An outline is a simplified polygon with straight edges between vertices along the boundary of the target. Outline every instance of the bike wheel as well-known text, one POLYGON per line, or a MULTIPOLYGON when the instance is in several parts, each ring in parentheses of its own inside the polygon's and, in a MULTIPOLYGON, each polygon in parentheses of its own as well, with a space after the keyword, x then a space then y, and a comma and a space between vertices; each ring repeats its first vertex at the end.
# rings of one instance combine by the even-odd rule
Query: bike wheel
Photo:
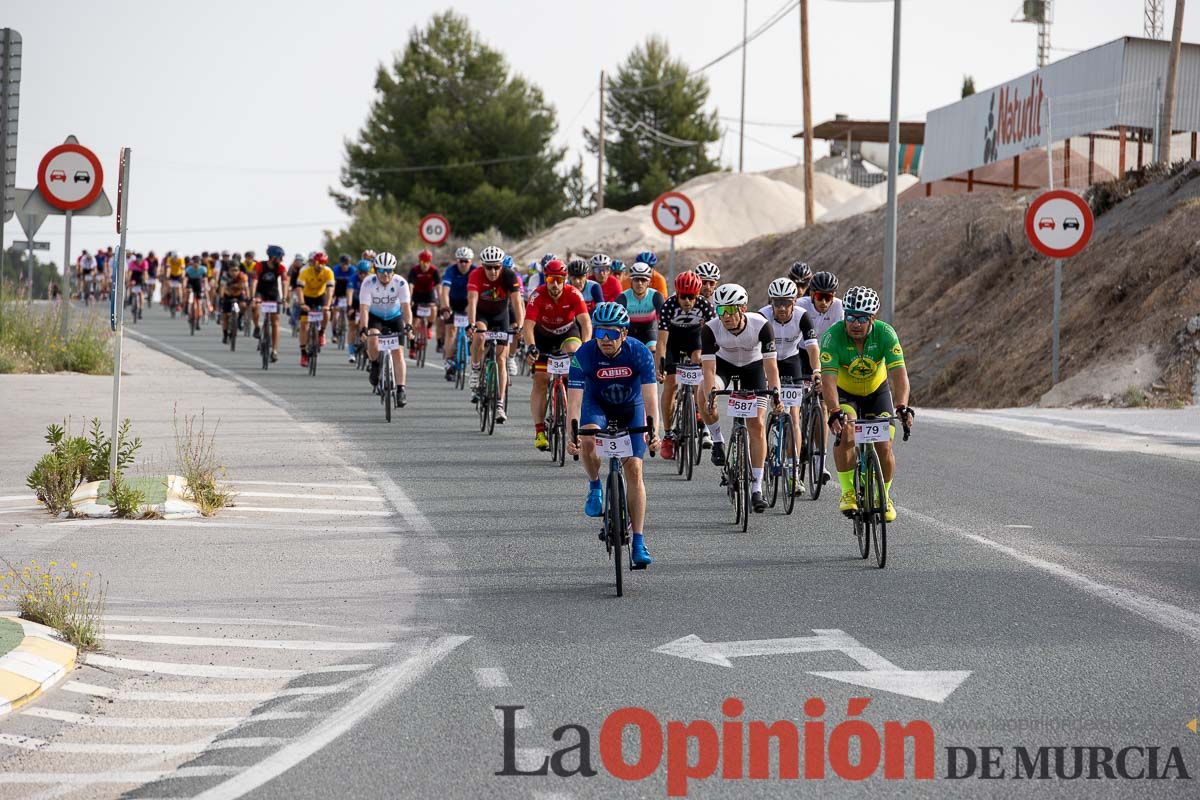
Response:
POLYGON ((814 501, 819 498, 823 485, 823 477, 826 460, 826 423, 819 402, 813 404, 807 418, 807 424, 804 431, 806 457, 805 472, 805 481, 809 499, 814 501))
POLYGON ((675 423, 683 430, 683 441, 677 457, 684 463, 684 474, 686 480, 691 481, 693 477, 694 467, 699 461, 697 456, 700 450, 698 426, 696 420, 694 397, 694 393, 689 389, 685 394, 682 412, 682 425, 678 419, 675 423))
POLYGON ((879 569, 885 568, 887 556, 887 524, 885 519, 886 509, 886 491, 880 463, 875 449, 872 445, 868 450, 867 463, 867 500, 869 504, 869 516, 873 518, 873 524, 871 530, 876 564, 879 569))
POLYGON ((622 553, 626 520, 625 514, 623 478, 620 469, 610 469, 605 496, 606 504, 610 507, 606 519, 607 523, 606 532, 610 555, 613 561, 616 592, 618 597, 623 596, 623 558, 622 553))
POLYGON ((558 380, 555 384, 555 405, 554 426, 558 465, 561 467, 565 466, 566 440, 566 392, 563 382, 558 380))
POLYGON ((673 404, 671 426, 667 431, 673 434, 674 440, 677 475, 683 475, 685 468, 685 460, 688 458, 684 439, 685 435, 683 422, 686 403, 685 393, 682 389, 677 387, 676 396, 673 404))
POLYGON ((865 483, 865 474, 861 466, 861 462, 857 462, 855 467, 854 476, 854 488, 859 510, 852 515, 855 535, 857 539, 859 554, 862 559, 867 559, 870 553, 871 533, 869 525, 870 515, 864 513, 866 490, 865 483))
POLYGON ((748 438, 748 432, 746 428, 740 428, 735 435, 736 446, 740 450, 738 460, 739 503, 742 509, 741 520, 741 530, 745 533, 748 529, 748 523, 751 512, 751 491, 752 487, 750 458, 748 438))
POLYGON ((767 455, 765 466, 770 483, 770 487, 768 499, 768 508, 774 508, 777 503, 779 488, 782 477, 783 462, 782 433, 782 424, 780 420, 768 420, 766 451, 767 455))
POLYGON ((784 493, 784 512, 788 515, 792 514, 795 503, 795 495, 800 485, 799 468, 799 454, 796 441, 795 430, 791 416, 786 411, 782 418, 780 442, 780 478, 784 493))
POLYGON ((230 325, 229 338, 229 343, 231 352, 236 352, 236 342, 238 331, 238 326, 235 319, 233 324, 230 325))
POLYGON ((485 379, 488 413, 488 428, 487 433, 490 437, 494 432, 496 421, 496 414, 499 402, 499 382, 497 370, 500 368, 495 360, 491 359, 486 362, 485 369, 485 379))
MULTIPOLYGON (((308 371, 310 376, 315 376, 316 370, 317 355, 319 351, 319 347, 315 345, 310 340, 309 349, 309 362, 308 371)), ((316 335, 310 331, 310 336, 316 335)))

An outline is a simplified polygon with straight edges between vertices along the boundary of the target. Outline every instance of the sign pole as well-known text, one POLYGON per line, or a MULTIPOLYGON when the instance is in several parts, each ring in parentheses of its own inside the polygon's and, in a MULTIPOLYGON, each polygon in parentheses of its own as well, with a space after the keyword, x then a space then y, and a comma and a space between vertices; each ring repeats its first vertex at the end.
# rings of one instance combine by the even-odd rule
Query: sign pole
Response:
POLYGON ((69 321, 68 322, 71 298, 70 257, 71 247, 71 225, 73 213, 69 209, 65 214, 65 226, 63 272, 63 283, 61 295, 61 338, 65 341, 68 335, 69 321))
POLYGON ((676 275, 675 262, 675 236, 670 236, 669 263, 669 282, 670 280, 669 286, 673 286, 676 275))
POLYGON ((887 204, 885 214, 883 296, 882 319, 890 324, 895 324, 895 275, 896 271, 898 227, 897 202, 899 115, 900 46, 901 24, 901 0, 894 0, 890 115, 889 124, 888 159, 887 204))
POLYGON ((112 420, 110 439, 110 484, 117 479, 118 442, 120 403, 120 384, 122 352, 124 292, 124 264, 126 253, 127 213, 129 189, 130 148, 123 148, 121 154, 120 174, 119 178, 120 186, 117 211, 120 229, 120 236, 117 256, 113 265, 113 285, 111 297, 113 305, 112 324, 115 335, 113 378, 113 397, 112 420))
MULTIPOLYGON (((33 295, 33 254, 34 236, 29 236, 27 242, 28 246, 27 253, 27 271, 29 291, 28 300, 32 303, 33 295)), ((26 215, 27 222, 32 228, 32 216, 26 215)))
POLYGON ((1062 259, 1055 259, 1054 266, 1053 311, 1052 365, 1052 387, 1059 382, 1060 366, 1060 316, 1062 285, 1062 259))

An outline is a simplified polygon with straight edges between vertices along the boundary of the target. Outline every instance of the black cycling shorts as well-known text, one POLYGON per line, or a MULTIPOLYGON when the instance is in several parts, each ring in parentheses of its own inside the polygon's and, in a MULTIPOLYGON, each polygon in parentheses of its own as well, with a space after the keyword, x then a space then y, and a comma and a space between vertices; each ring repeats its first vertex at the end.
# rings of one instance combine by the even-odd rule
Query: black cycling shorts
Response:
POLYGON ((187 281, 189 291, 197 295, 201 295, 205 294, 204 279, 200 278, 189 278, 187 281))
POLYGON ((568 339, 574 339, 581 342, 582 335, 576 320, 568 330, 560 334, 554 334, 547 332, 535 325, 534 330, 535 345, 540 353, 536 363, 539 369, 544 371, 548 356, 561 353, 568 339))
POLYGON ((796 384, 803 380, 811 380, 813 372, 808 360, 808 353, 805 349, 786 359, 777 359, 781 383, 789 383, 796 384))
POLYGON ((840 387, 838 389, 838 397, 839 405, 849 405, 854 411, 856 417, 864 419, 870 417, 891 415, 893 411, 892 398, 889 384, 885 381, 881 386, 869 395, 864 396, 849 394, 840 387))
POLYGON ((400 336, 401 343, 404 343, 404 320, 403 315, 399 315, 391 319, 385 319, 370 312, 368 316, 367 327, 368 330, 373 329, 377 330, 382 334, 396 334, 400 336))
POLYGON ((765 373, 762 360, 756 361, 744 366, 739 367, 717 356, 716 360, 716 373, 723 383, 725 388, 732 388, 731 383, 734 376, 738 377, 740 391, 767 390, 765 373))
POLYGON ((224 313, 232 313, 232 306, 235 301, 244 304, 244 296, 228 296, 222 295, 221 300, 221 311, 224 313))
POLYGON ((510 331, 511 326, 510 311, 509 307, 505 306, 504 310, 499 314, 492 316, 486 316, 481 313, 477 314, 477 323, 481 322, 485 323, 487 331, 510 331))

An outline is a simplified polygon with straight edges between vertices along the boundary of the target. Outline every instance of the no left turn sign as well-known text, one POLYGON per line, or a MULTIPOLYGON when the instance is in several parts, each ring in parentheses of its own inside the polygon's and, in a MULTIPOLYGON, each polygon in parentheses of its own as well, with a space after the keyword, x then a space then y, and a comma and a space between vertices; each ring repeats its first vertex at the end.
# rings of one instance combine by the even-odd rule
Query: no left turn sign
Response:
POLYGON ((419 234, 422 240, 427 244, 436 246, 442 244, 450 237, 450 226, 446 218, 437 214, 428 214, 419 222, 419 234))
POLYGON ((1051 190, 1040 195, 1030 204, 1025 217, 1025 229, 1029 240, 1033 247, 1046 256, 1058 259, 1072 257, 1082 251, 1090 239, 1094 228, 1094 219, 1090 207, 1079 195, 1067 190, 1051 190))
POLYGON ((76 143, 67 142, 51 149, 40 162, 37 175, 39 190, 48 203, 63 211, 75 211, 91 205, 101 193, 103 186, 103 169, 98 157, 90 150, 76 143))
POLYGON ((669 236, 677 236, 687 231, 693 224, 695 217, 695 209, 690 199, 682 193, 672 191, 664 193, 655 199, 651 209, 652 219, 656 227, 665 234, 669 236))

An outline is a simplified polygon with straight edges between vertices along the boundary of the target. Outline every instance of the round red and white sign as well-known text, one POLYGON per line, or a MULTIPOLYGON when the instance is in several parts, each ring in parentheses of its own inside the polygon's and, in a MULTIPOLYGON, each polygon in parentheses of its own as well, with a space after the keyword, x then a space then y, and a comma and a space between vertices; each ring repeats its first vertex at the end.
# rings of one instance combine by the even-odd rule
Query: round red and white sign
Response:
POLYGON ((1079 195, 1067 190, 1050 190, 1037 197, 1028 208, 1025 218, 1025 228, 1028 239, 1035 249, 1050 258, 1068 258, 1081 252, 1090 240, 1094 227, 1094 218, 1089 206, 1079 195))
POLYGON ((428 214, 419 222, 419 235, 426 244, 437 246, 445 242, 450 237, 450 226, 446 218, 437 214, 428 214))
POLYGON ((653 222, 658 229, 668 236, 677 236, 687 231, 692 225, 695 219, 695 209, 690 199, 682 193, 670 191, 662 194, 653 202, 651 210, 653 222))
POLYGON ((50 150, 40 162, 37 175, 39 189, 46 201, 62 211, 74 211, 87 207, 97 199, 103 189, 103 170, 100 161, 92 151, 76 143, 65 143, 50 150))

